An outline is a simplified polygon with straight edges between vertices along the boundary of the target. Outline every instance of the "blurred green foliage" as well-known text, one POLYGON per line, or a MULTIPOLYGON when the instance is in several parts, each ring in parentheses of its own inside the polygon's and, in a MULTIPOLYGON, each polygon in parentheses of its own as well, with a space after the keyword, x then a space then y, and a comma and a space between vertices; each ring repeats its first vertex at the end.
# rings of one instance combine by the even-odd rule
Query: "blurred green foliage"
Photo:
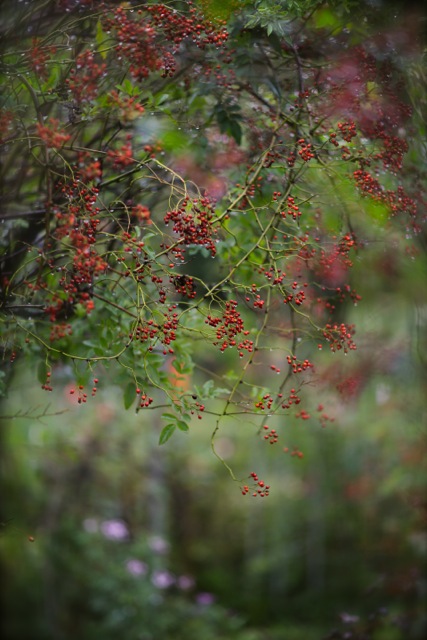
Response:
MULTIPOLYGON (((413 313, 413 299, 400 285, 385 291, 386 274, 379 271, 366 282, 364 293, 370 301, 358 318, 383 338, 374 351, 388 365, 367 378, 360 374, 357 389, 334 398, 335 421, 323 427, 275 417, 268 423, 281 429, 280 446, 296 447, 305 453, 303 459, 276 452, 279 445, 260 447, 257 425, 241 415, 222 428, 217 443, 219 452, 241 478, 248 474, 248 459, 273 488, 267 499, 244 497, 210 452, 210 437, 214 424, 207 416, 191 425, 191 437, 179 432, 171 443, 159 448, 157 442, 161 427, 159 411, 141 414, 123 413, 121 389, 106 385, 85 408, 74 403, 67 387, 55 393, 48 408, 42 391, 33 386, 26 370, 17 372, 3 413, 18 416, 23 391, 34 413, 51 413, 39 419, 3 419, 2 510, 1 554, 3 562, 6 638, 96 638, 100 637, 208 639, 213 638, 315 640, 327 637, 420 640, 425 630, 426 488, 425 390, 426 374, 416 352, 416 333, 422 320, 413 313), (353 636, 327 635, 340 627, 353 636), (387 304, 394 313, 381 314, 387 304)), ((339 378, 373 366, 361 352, 339 378)), ((368 262, 358 268, 370 270, 368 262)))

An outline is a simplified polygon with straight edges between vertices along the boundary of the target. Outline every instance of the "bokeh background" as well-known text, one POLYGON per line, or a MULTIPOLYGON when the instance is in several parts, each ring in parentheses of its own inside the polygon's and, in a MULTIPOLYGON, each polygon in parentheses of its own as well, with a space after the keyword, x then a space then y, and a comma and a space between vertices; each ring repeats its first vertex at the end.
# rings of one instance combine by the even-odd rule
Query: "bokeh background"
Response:
MULTIPOLYGON (((2 412, 2 506, 0 548, 3 566, 4 632, 7 639, 99 638, 208 640, 212 638, 316 640, 323 638, 372 638, 376 640, 422 640, 426 629, 427 480, 426 459, 426 343, 427 311, 425 254, 401 263, 391 262, 391 248, 379 243, 357 267, 363 303, 348 312, 360 335, 357 351, 348 356, 326 354, 317 397, 334 421, 269 418, 269 425, 281 432, 279 445, 269 446, 258 433, 259 422, 246 415, 224 424, 216 440, 217 450, 243 483, 253 468, 272 486, 268 498, 245 496, 210 449, 214 420, 207 412, 201 420, 195 419, 189 433, 177 433, 165 446, 158 446, 161 411, 124 409, 122 389, 105 375, 95 398, 80 406, 69 392, 74 374, 65 367, 56 369, 54 393, 43 392, 32 368, 18 363, 2 412), (291 456, 294 449, 303 452, 303 457, 291 456)), ((207 364, 220 377, 226 369, 226 361, 216 358, 207 364)))

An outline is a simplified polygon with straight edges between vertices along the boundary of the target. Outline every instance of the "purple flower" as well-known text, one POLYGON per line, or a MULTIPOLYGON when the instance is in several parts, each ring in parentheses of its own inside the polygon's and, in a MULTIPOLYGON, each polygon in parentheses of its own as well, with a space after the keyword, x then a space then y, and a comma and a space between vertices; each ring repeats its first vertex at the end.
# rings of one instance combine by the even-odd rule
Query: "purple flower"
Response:
POLYGON ((153 572, 151 579, 154 586, 160 589, 167 589, 175 583, 175 577, 169 571, 165 570, 158 570, 153 572))
POLYGON ((346 624, 353 624, 358 622, 360 618, 360 617, 356 615, 352 615, 345 612, 339 614, 340 617, 342 622, 346 624))
POLYGON ((182 590, 186 590, 190 589, 194 586, 195 582, 193 578, 189 576, 185 575, 180 575, 177 580, 177 584, 178 588, 182 590))
POLYGON ((101 523, 101 531, 105 538, 112 540, 123 540, 127 538, 129 534, 126 524, 121 520, 107 520, 101 523))
POLYGON ((161 537, 159 536, 153 536, 148 539, 148 544, 151 550, 155 552, 160 554, 164 554, 168 551, 169 547, 169 543, 161 537))
POLYGON ((212 605, 215 601, 215 597, 213 594, 206 592, 201 592, 196 595, 196 603, 199 605, 204 606, 208 606, 212 605))
POLYGON ((135 576, 140 576, 146 574, 148 569, 147 564, 143 562, 136 559, 129 559, 126 563, 126 568, 129 573, 135 576))

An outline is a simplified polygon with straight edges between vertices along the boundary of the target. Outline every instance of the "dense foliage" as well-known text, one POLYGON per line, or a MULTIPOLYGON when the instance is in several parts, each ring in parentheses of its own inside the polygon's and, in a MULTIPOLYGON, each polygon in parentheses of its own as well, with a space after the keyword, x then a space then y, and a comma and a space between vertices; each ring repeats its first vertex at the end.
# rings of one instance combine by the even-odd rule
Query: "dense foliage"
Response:
MULTIPOLYGON (((56 0, 6 5, 2 28, 4 93, 1 114, 3 200, 1 280, 3 375, 6 384, 16 358, 37 362, 40 382, 48 393, 64 378, 75 382, 70 392, 85 404, 108 379, 123 388, 125 406, 141 411, 164 406, 162 444, 177 430, 188 431, 191 416, 217 415, 215 433, 226 419, 251 419, 271 445, 284 438, 268 424, 267 416, 276 415, 314 421, 324 426, 334 419, 323 404, 319 386, 332 361, 320 352, 332 352, 334 360, 354 351, 365 339, 352 320, 351 306, 363 303, 353 271, 374 242, 390 247, 394 260, 416 258, 419 239, 425 236, 425 196, 421 190, 420 149, 410 150, 414 127, 411 105, 411 76, 401 74, 404 50, 396 55, 392 36, 381 39, 370 33, 355 5, 340 3, 215 2, 129 3, 56 0)), ((268 495, 268 487, 255 470, 241 492, 268 495)), ((339 381, 338 392, 352 395, 354 378, 339 381)))
POLYGON ((5 638, 92 638, 286 640, 420 640, 425 637, 426 480, 425 397, 427 375, 426 128, 425 16, 411 3, 340 0, 218 0, 178 1, 13 0, 2 2, 0 32, 0 148, 1 152, 0 307, 1 484, 0 547, 4 577, 5 638))

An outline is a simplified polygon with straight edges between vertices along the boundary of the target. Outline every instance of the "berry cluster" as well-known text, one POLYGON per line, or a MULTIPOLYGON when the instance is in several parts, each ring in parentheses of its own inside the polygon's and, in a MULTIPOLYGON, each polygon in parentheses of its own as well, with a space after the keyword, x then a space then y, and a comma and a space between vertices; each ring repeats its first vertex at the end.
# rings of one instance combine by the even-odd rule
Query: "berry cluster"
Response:
POLYGON ((355 305, 363 298, 358 294, 354 288, 353 290, 349 284, 346 284, 342 287, 337 287, 335 291, 338 302, 343 303, 349 297, 355 305))
POLYGON ((151 223, 151 213, 148 207, 141 204, 137 204, 132 207, 130 213, 132 218, 138 223, 142 222, 151 223))
POLYGON ((46 80, 48 76, 47 63, 56 52, 56 47, 53 45, 42 45, 41 39, 36 37, 32 39, 31 48, 29 58, 29 63, 32 70, 38 77, 41 80, 46 80))
POLYGON ((295 418, 305 420, 309 420, 311 416, 306 410, 302 409, 295 414, 295 418))
MULTIPOLYGON (((261 309, 264 307, 265 301, 261 296, 261 295, 257 293, 257 285, 253 282, 251 286, 251 291, 253 298, 253 308, 256 309, 258 308, 261 309)), ((248 295, 249 296, 245 296, 245 298, 246 302, 250 302, 252 298, 248 295)))
POLYGON ((102 177, 102 165, 99 159, 93 157, 87 152, 79 152, 77 165, 75 168, 75 176, 78 180, 86 185, 93 182, 97 183, 102 177))
MULTIPOLYGON (((84 385, 80 384, 77 388, 77 404, 87 403, 88 396, 84 389, 84 385)), ((94 397, 97 392, 97 386, 99 381, 98 378, 94 378, 93 382, 93 386, 91 390, 91 396, 94 397)), ((74 396, 76 392, 75 387, 69 390, 69 394, 74 396)))
POLYGON ((200 49, 205 49, 209 44, 219 48, 227 41, 228 37, 227 29, 216 21, 216 24, 206 19, 192 6, 192 2, 187 2, 190 7, 188 16, 163 4, 155 4, 146 6, 146 10, 150 15, 153 23, 164 36, 167 41, 173 43, 173 53, 178 53, 181 44, 185 41, 190 41, 200 49))
POLYGON ((289 216, 296 220, 301 216, 301 212, 298 206, 298 205, 295 204, 295 200, 292 196, 288 196, 287 201, 287 209, 283 211, 281 211, 281 215, 284 219, 288 216, 289 216))
POLYGON ((349 350, 355 350, 356 346, 353 340, 353 336, 355 332, 354 325, 348 325, 344 323, 339 324, 337 323, 331 324, 327 323, 323 332, 323 336, 328 343, 332 352, 338 351, 343 349, 344 353, 348 353, 349 350))
MULTIPOLYGON (((197 245, 203 246, 210 251, 212 257, 216 256, 216 247, 213 238, 215 231, 212 225, 213 209, 210 199, 206 197, 191 200, 187 197, 183 201, 179 208, 171 211, 168 211, 164 218, 165 224, 173 223, 173 232, 179 236, 179 242, 186 246, 197 245)), ((175 255, 178 252, 174 251, 175 255)))
POLYGON ((331 422, 331 423, 335 421, 335 418, 330 416, 324 412, 324 408, 322 404, 319 404, 317 408, 317 412, 320 413, 319 420, 320 423, 323 429, 328 424, 326 423, 331 422))
POLYGON ((118 109, 120 120, 125 123, 131 122, 144 113, 145 109, 143 105, 139 102, 135 96, 120 96, 119 92, 113 89, 109 94, 108 99, 108 103, 113 107, 118 109))
POLYGON ((278 436, 277 432, 274 428, 270 429, 268 425, 263 425, 263 429, 265 432, 263 436, 264 440, 268 441, 271 444, 276 444, 278 441, 278 436))
POLYGON ((47 371, 46 376, 46 381, 42 385, 41 387, 42 389, 50 392, 53 391, 53 387, 51 385, 51 372, 49 371, 47 371))
POLYGON ((301 306, 306 299, 306 295, 305 290, 308 286, 307 282, 303 283, 301 288, 297 281, 294 281, 291 286, 295 293, 287 293, 285 298, 283 300, 284 304, 288 304, 292 302, 297 306, 301 306), (299 291, 296 290, 300 287, 299 291))
POLYGON ((98 96, 100 89, 100 80, 106 76, 107 65, 103 62, 97 62, 96 54, 88 49, 77 56, 74 66, 70 73, 70 77, 65 80, 66 85, 72 94, 74 100, 78 104, 89 102, 98 96))
POLYGON ((181 275, 170 279, 174 286, 177 293, 181 295, 190 299, 194 299, 196 296, 196 288, 194 280, 191 276, 181 275))
MULTIPOLYGON (((260 400, 255 403, 255 408, 259 410, 266 410, 264 409, 270 410, 272 405, 273 405, 274 400, 271 394, 268 393, 263 396, 261 400, 260 400)), ((276 367, 274 367, 274 370, 276 370, 276 367)))
POLYGON ((356 124, 352 120, 348 122, 338 122, 337 127, 343 140, 347 142, 351 142, 351 140, 357 135, 356 124))
POLYGON ((202 419, 202 415, 201 415, 204 411, 205 409, 205 405, 197 401, 195 401, 190 410, 190 414, 193 415, 197 412, 197 417, 200 421, 202 419))
POLYGON ((126 136, 126 141, 120 148, 116 149, 109 149, 107 152, 107 159, 112 162, 113 168, 118 169, 124 169, 135 162, 133 155, 132 143, 131 142, 132 137, 130 134, 126 136))
POLYGON ((220 344, 220 351, 222 352, 229 347, 233 347, 237 346, 240 350, 245 349, 251 352, 253 348, 253 342, 248 340, 238 343, 235 338, 241 333, 246 336, 250 333, 244 329, 244 324, 239 311, 237 309, 237 301, 233 300, 228 300, 225 305, 225 310, 222 317, 215 317, 209 314, 205 321, 208 325, 216 329, 216 341, 212 344, 216 345, 220 344))
POLYGON ((44 125, 37 123, 36 128, 37 134, 43 141, 47 147, 58 149, 62 147, 67 142, 71 139, 71 135, 65 133, 62 126, 58 120, 54 118, 50 118, 48 124, 44 125))
POLYGON ((260 268, 260 273, 263 273, 267 280, 274 285, 280 285, 286 277, 286 272, 282 271, 276 269, 272 264, 267 270, 263 267, 260 268))
POLYGON ((343 378, 336 386, 337 390, 344 400, 348 401, 353 399, 357 397, 363 388, 365 381, 365 376, 360 373, 356 373, 343 378))
POLYGON ((297 143, 300 148, 298 151, 298 154, 304 162, 308 162, 309 161, 313 158, 315 157, 315 153, 313 151, 312 144, 307 142, 304 138, 300 138, 297 143))
POLYGON ((173 350, 170 345, 177 339, 177 331, 179 323, 178 315, 175 311, 176 305, 174 305, 169 308, 167 313, 164 314, 163 323, 156 322, 151 318, 145 321, 139 321, 132 333, 128 336, 130 341, 138 341, 142 343, 150 342, 148 350, 153 352, 154 344, 158 339, 164 346, 163 355, 173 354, 173 350))
MULTIPOLYGON (((47 262, 46 267, 60 276, 57 287, 46 294, 44 311, 52 323, 50 338, 51 342, 71 335, 71 325, 61 320, 61 315, 68 313, 72 306, 78 303, 89 313, 95 308, 91 293, 94 281, 102 273, 108 269, 108 265, 104 258, 98 251, 96 244, 100 225, 99 210, 97 206, 98 191, 95 187, 89 188, 76 181, 68 184, 58 185, 58 189, 67 204, 53 206, 52 210, 56 226, 51 237, 62 244, 62 248, 67 251, 62 263, 57 263, 54 270, 53 260, 39 257, 40 264, 47 262)), ((47 288, 46 282, 39 278, 33 283, 27 283, 28 288, 33 291, 40 291, 47 288)))
POLYGON ((149 5, 132 13, 128 12, 124 6, 117 7, 110 16, 103 16, 103 28, 108 34, 112 33, 116 42, 115 49, 118 61, 125 60, 129 63, 129 73, 138 81, 142 81, 155 71, 161 71, 162 77, 174 76, 177 68, 177 55, 180 51, 184 43, 194 45, 200 49, 204 49, 207 45, 212 45, 216 48, 222 47, 228 39, 228 34, 226 29, 205 19, 190 4, 190 9, 187 15, 161 3, 149 5))
MULTIPOLYGON (((261 399, 255 403, 255 408, 262 411, 265 410, 270 410, 275 402, 283 409, 289 409, 293 405, 298 405, 301 403, 301 399, 298 395, 295 388, 291 388, 288 398, 284 398, 283 393, 279 392, 276 397, 276 401, 270 393, 266 393, 261 399)), ((270 367, 277 372, 280 373, 280 369, 274 366, 270 367)))
POLYGON ((0 144, 6 141, 6 140, 12 131, 12 124, 15 119, 15 115, 12 111, 4 109, 0 109, 0 144))
POLYGON ((408 150, 408 144, 406 140, 399 136, 391 135, 382 130, 377 133, 376 138, 381 140, 383 145, 383 150, 375 155, 374 158, 381 160, 384 167, 392 170, 396 173, 402 168, 403 158, 408 150))
POLYGON ((360 169, 353 172, 353 177, 357 186, 362 194, 368 196, 377 201, 388 205, 393 216, 400 214, 406 214, 414 226, 414 230, 419 231, 419 226, 417 222, 418 214, 418 206, 414 199, 408 195, 402 186, 398 186, 397 190, 386 190, 377 179, 373 177, 370 172, 360 169))
MULTIPOLYGON (((49 306, 44 309, 45 313, 50 316, 50 320, 53 324, 51 325, 49 338, 51 342, 59 340, 72 335, 72 327, 69 323, 63 322, 55 322, 58 314, 62 311, 63 307, 63 302, 60 298, 56 298, 56 303, 49 306)), ((53 298, 54 303, 55 298, 53 298)))
POLYGON ((299 362, 294 354, 293 356, 287 355, 287 362, 291 369, 294 374, 300 373, 314 367, 314 366, 308 359, 304 359, 304 361, 299 362))
POLYGON ((242 488, 242 495, 247 495, 251 491, 253 497, 265 497, 269 495, 270 486, 265 484, 264 480, 260 480, 258 476, 255 472, 251 472, 250 477, 252 480, 251 485, 244 485, 242 488))
POLYGON ((108 33, 113 33, 116 41, 115 50, 119 61, 125 59, 129 64, 129 72, 136 80, 141 81, 149 76, 150 72, 158 70, 162 68, 162 59, 156 41, 156 31, 145 19, 141 19, 142 12, 138 10, 136 18, 129 14, 123 6, 119 6, 113 13, 112 17, 104 16, 103 21, 103 28, 108 33))
POLYGON ((315 274, 317 280, 323 282, 322 289, 331 288, 338 294, 340 287, 346 288, 345 280, 348 270, 354 265, 350 256, 351 250, 357 246, 355 238, 353 234, 347 233, 338 242, 336 237, 331 238, 335 241, 329 250, 322 248, 317 251, 308 252, 304 249, 300 254, 307 262, 315 274))
POLYGON ((138 387, 137 387, 135 391, 136 391, 136 395, 138 396, 138 407, 141 408, 146 408, 150 406, 154 401, 154 399, 150 396, 149 396, 145 393, 138 387))
MULTIPOLYGON (((300 459, 301 459, 305 456, 304 455, 298 448, 294 448, 291 453, 292 458, 293 457, 297 457, 300 459)), ((285 453, 289 453, 289 449, 288 447, 284 447, 283 450, 285 453)))
POLYGON ((283 409, 287 409, 291 407, 293 405, 298 405, 301 403, 301 399, 296 392, 295 388, 291 388, 289 395, 286 400, 283 400, 282 395, 283 394, 279 394, 280 399, 282 403, 281 406, 283 409))

